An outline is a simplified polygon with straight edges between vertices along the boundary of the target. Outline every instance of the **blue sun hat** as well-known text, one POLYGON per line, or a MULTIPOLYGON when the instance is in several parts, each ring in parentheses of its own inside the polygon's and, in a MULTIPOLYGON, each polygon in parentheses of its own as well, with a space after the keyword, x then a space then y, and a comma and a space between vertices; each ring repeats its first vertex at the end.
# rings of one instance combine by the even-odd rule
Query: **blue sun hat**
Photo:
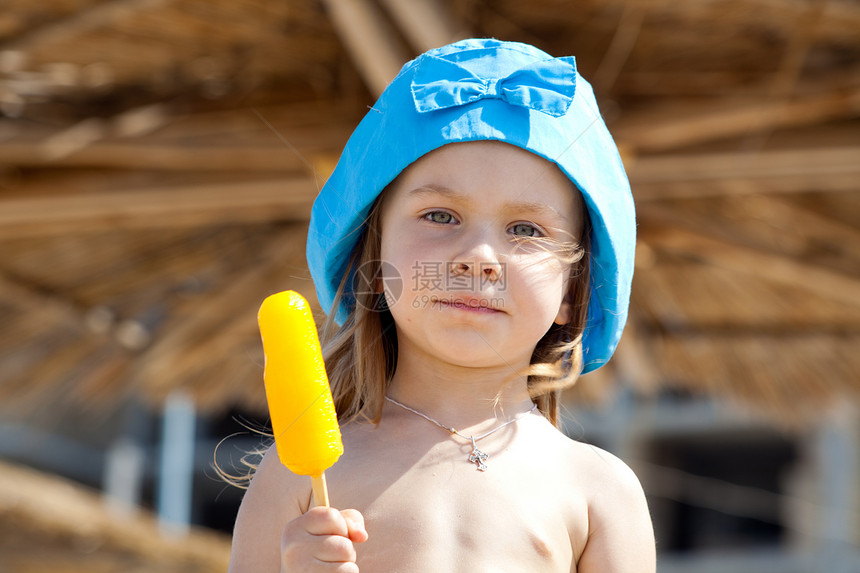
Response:
MULTIPOLYGON (((352 134, 334 171, 313 204, 306 255, 322 309, 329 311, 350 259, 370 208, 379 194, 405 168, 430 151, 450 143, 492 139, 515 145, 555 163, 582 193, 592 224, 591 251, 591 294, 583 343, 583 374, 607 363, 619 340, 627 318, 634 259, 636 228, 634 206, 629 184, 616 147, 600 115, 590 85, 578 74, 573 57, 555 58, 531 46, 492 39, 468 39, 430 51, 405 64, 352 134)), ((334 318, 341 324, 354 308, 354 298, 346 292, 334 318)))

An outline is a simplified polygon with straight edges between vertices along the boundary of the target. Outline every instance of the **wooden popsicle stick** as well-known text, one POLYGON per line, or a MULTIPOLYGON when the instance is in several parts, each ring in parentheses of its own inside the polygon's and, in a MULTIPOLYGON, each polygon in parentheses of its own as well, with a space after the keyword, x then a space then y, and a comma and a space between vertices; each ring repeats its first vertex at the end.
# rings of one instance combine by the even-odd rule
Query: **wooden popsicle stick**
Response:
POLYGON ((326 482, 325 473, 322 471, 319 475, 311 476, 314 502, 314 507, 321 506, 330 507, 330 505, 326 482))

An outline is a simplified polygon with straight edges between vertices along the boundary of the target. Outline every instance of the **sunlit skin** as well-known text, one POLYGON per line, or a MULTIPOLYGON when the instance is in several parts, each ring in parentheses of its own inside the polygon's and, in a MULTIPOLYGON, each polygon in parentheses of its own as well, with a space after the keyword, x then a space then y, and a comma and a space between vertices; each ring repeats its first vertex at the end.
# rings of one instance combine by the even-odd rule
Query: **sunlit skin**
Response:
POLYGON ((426 360, 419 369, 436 371, 452 369, 451 378, 480 376, 496 382, 526 370, 535 345, 554 321, 566 322, 567 311, 562 306, 569 266, 558 261, 547 240, 570 242, 580 236, 583 218, 578 194, 572 184, 555 166, 533 154, 496 141, 446 145, 413 164, 397 180, 383 210, 381 258, 397 269, 403 278, 404 292, 400 299, 387 301, 397 326, 398 344, 403 350, 397 370, 412 370, 412 360, 426 360), (444 277, 427 276, 422 270, 440 268, 444 277))
POLYGON ((569 265, 559 254, 558 243, 577 239, 583 226, 582 203, 571 183, 553 164, 520 149, 498 142, 450 144, 416 161, 389 189, 382 216, 382 259, 397 269, 404 283, 401 295, 386 297, 397 328, 398 362, 388 395, 467 435, 480 435, 519 415, 521 419, 477 442, 489 456, 485 473, 468 461, 471 443, 394 404, 385 403, 379 425, 358 421, 342 427, 345 454, 327 473, 332 504, 339 509, 310 508, 311 492, 309 481, 284 469, 271 449, 264 459, 240 508, 234 538, 232 572, 322 571, 423 572, 528 571, 598 573, 650 573, 655 571, 654 539, 642 489, 630 469, 611 454, 568 438, 532 409, 524 374, 536 344, 553 322, 567 322, 571 314, 565 302, 569 265), (437 266, 450 276, 475 278, 468 288, 453 289, 413 279, 416 272, 437 266))

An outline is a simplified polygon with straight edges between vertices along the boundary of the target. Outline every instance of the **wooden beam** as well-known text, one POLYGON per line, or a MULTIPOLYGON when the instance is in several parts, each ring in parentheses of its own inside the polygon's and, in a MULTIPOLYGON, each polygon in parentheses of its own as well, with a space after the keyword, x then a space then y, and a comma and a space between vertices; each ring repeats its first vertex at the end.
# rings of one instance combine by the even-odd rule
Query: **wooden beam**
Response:
MULTIPOLYGON (((757 199, 762 208, 762 218, 774 225, 779 225, 784 228, 803 229, 803 235, 816 241, 821 240, 840 245, 844 252, 854 252, 860 261, 860 225, 852 225, 818 213, 811 209, 801 207, 782 197, 762 196, 757 199)), ((845 215, 844 210, 839 215, 845 215)), ((860 188, 860 180, 857 187, 860 188)))
POLYGON ((59 148, 60 142, 56 140, 48 146, 42 143, 6 143, 0 147, 0 164, 22 167, 89 167, 178 171, 251 171, 288 172, 306 169, 309 162, 312 166, 319 160, 329 163, 334 153, 321 150, 312 151, 306 149, 292 150, 284 146, 235 145, 223 146, 199 146, 164 143, 149 143, 101 142, 87 146, 67 147, 59 148))
POLYGON ((639 35, 647 10, 644 6, 629 2, 624 4, 619 22, 612 39, 604 55, 593 76, 593 83, 598 93, 608 93, 612 89, 631 53, 639 35))
POLYGON ((697 181, 678 181, 638 183, 633 183, 633 191, 635 199, 638 204, 674 199, 701 199, 711 197, 720 197, 762 194, 775 194, 786 195, 809 192, 822 193, 840 193, 858 191, 858 180, 856 174, 827 174, 823 175, 747 178, 720 179, 697 181))
POLYGON ((771 151, 682 155, 671 155, 635 158, 631 163, 629 171, 630 180, 637 183, 659 183, 675 181, 697 181, 719 179, 728 179, 839 174, 860 174, 860 147, 848 147, 775 150, 771 151))
POLYGON ((382 0, 389 13, 407 38, 413 48, 422 53, 428 50, 445 45, 459 38, 472 36, 464 30, 460 30, 454 25, 452 16, 447 11, 437 0, 382 0))
POLYGON ((808 4, 797 17, 795 26, 783 55, 782 61, 774 77, 771 90, 774 97, 790 98, 795 91, 796 85, 802 71, 806 58, 815 38, 818 27, 829 2, 828 0, 817 0, 808 4))
POLYGON ((335 110, 321 114, 320 109, 329 110, 331 106, 296 106, 298 111, 309 115, 339 116, 335 121, 304 123, 288 110, 277 108, 241 110, 230 113, 197 114, 189 116, 171 116, 165 106, 156 104, 134 108, 109 119, 91 118, 60 130, 38 131, 33 127, 21 128, 9 121, 8 129, 16 136, 5 140, 0 147, 0 165, 27 167, 56 166, 125 168, 153 170, 244 171, 276 171, 307 170, 308 164, 313 164, 317 155, 334 155, 346 142, 355 124, 335 110))
POLYGON ((838 147, 833 148, 793 149, 742 153, 721 153, 690 155, 673 155, 649 157, 633 157, 627 161, 629 178, 637 201, 652 201, 676 198, 699 198, 710 196, 771 192, 836 191, 860 190, 860 147, 838 147))
POLYGON ((54 235, 70 232, 79 233, 120 228, 136 229, 197 226, 266 221, 303 221, 309 218, 311 206, 318 192, 317 182, 308 177, 288 179, 198 186, 51 197, 47 196, 0 199, 0 238, 54 235))
POLYGON ((701 104, 679 116, 677 112, 645 110, 616 124, 612 129, 619 144, 641 152, 661 152, 726 138, 741 137, 774 130, 815 124, 838 119, 845 119, 860 116, 860 88, 834 93, 830 92, 781 102, 763 101, 716 109, 713 102, 701 104))
MULTIPOLYGON (((40 320, 45 320, 70 323, 79 328, 84 322, 84 313, 81 309, 61 298, 40 293, 36 289, 28 287, 0 272, 0 294, 5 305, 25 311, 32 316, 40 315, 40 320)), ((13 334, 10 330, 7 334, 13 334)))
POLYGON ((375 96, 379 96, 400 69, 411 57, 398 40, 397 35, 378 8, 367 0, 324 0, 333 25, 368 88, 375 96))
POLYGON ((287 139, 297 147, 314 149, 319 148, 342 147, 366 111, 362 106, 348 102, 325 99, 323 100, 272 106, 258 106, 213 112, 203 112, 182 116, 175 116, 169 124, 161 128, 152 136, 136 139, 142 143, 182 143, 190 145, 211 145, 213 141, 222 144, 246 144, 256 148, 279 142, 281 138, 287 139))
POLYGON ((108 130, 107 122, 98 118, 88 118, 60 132, 49 137, 40 144, 40 152, 46 161, 52 162, 84 149, 93 143, 106 137, 108 130))
POLYGON ((807 261, 765 252, 757 249, 711 238, 692 231, 667 227, 650 230, 642 241, 650 247, 697 257, 709 264, 737 273, 758 278, 762 280, 803 288, 817 295, 855 307, 860 307, 860 299, 857 295, 860 290, 860 278, 854 277, 817 266, 807 261))
MULTIPOLYGON (((680 3, 671 7, 671 12, 693 21, 701 21, 711 15, 714 10, 719 10, 722 17, 719 21, 713 22, 713 26, 733 27, 748 22, 751 14, 765 14, 779 17, 768 23, 776 28, 786 24, 790 26, 799 18, 804 16, 807 10, 807 3, 788 3, 781 0, 743 0, 744 10, 725 10, 721 5, 680 3)), ((847 32, 852 31, 860 31, 860 13, 853 3, 827 2, 821 25, 821 33, 834 29, 847 32)), ((626 0, 626 3, 654 10, 667 10, 666 0, 626 0)))
POLYGON ((75 12, 74 16, 50 23, 35 29, 17 40, 3 46, 3 50, 26 51, 32 51, 47 44, 52 44, 73 39, 92 30, 108 26, 120 19, 145 9, 157 7, 166 3, 171 0, 113 0, 101 3, 93 7, 75 12))
MULTIPOLYGON (((757 72, 751 69, 714 70, 686 70, 682 73, 652 69, 640 70, 625 70, 616 83, 617 92, 629 98, 640 96, 665 100, 672 98, 678 101, 691 98, 709 99, 731 93, 733 97, 757 97, 767 99, 775 80, 775 72, 765 73, 757 72)), ((857 88, 856 78, 860 70, 856 65, 846 65, 831 73, 813 85, 806 84, 797 88, 794 97, 805 97, 801 94, 815 94, 830 93, 857 88)))
POLYGON ((96 142, 105 139, 113 133, 121 137, 133 137, 143 135, 159 128, 170 120, 163 105, 154 104, 131 109, 118 115, 109 121, 98 118, 89 118, 49 136, 40 142, 37 146, 35 155, 44 161, 54 163, 89 147, 96 142))

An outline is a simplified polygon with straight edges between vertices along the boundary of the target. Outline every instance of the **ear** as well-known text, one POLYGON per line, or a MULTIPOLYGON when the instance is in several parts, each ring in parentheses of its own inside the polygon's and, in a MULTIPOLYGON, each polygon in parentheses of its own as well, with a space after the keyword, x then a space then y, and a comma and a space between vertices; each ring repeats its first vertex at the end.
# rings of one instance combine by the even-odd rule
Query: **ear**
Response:
POLYGON ((559 325, 564 325, 569 323, 572 317, 571 304, 565 299, 561 304, 557 315, 553 322, 559 325))

